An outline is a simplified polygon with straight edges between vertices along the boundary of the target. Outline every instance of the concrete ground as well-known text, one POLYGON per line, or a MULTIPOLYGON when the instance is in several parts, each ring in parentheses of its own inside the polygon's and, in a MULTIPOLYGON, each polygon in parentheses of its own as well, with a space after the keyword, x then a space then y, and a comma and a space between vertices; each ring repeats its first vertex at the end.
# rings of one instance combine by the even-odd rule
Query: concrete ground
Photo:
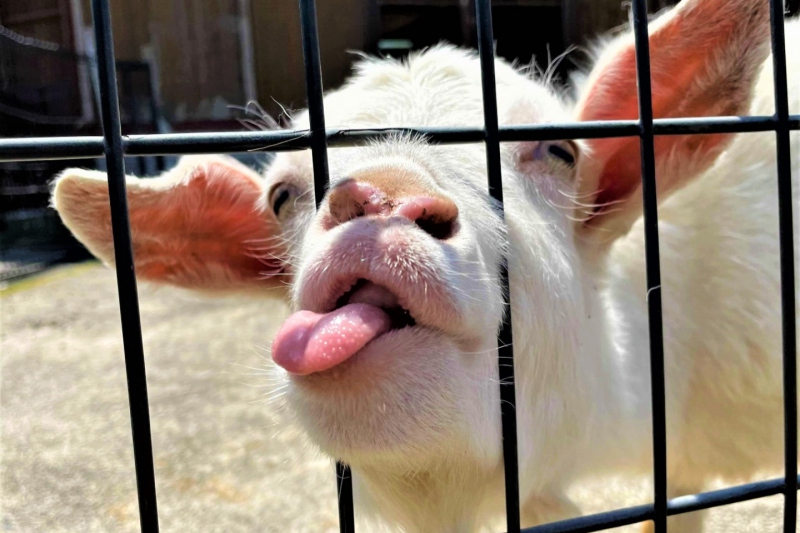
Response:
MULTIPOLYGON (((271 391, 266 349, 284 311, 277 305, 246 299, 207 300, 174 290, 141 288, 140 299, 150 398, 160 521, 163 532, 207 532, 338 531, 332 463, 314 452, 303 437, 266 401, 271 391)), ((1 287, 0 294, 0 461, 1 531, 32 533, 139 531, 125 377, 114 272, 93 263, 56 269, 37 277, 1 287)), ((783 499, 774 497, 712 510, 708 532, 780 532, 783 499)), ((647 482, 605 478, 577 487, 572 494, 586 514, 647 502, 650 492, 647 482)), ((638 526, 615 531, 638 531, 638 526)))

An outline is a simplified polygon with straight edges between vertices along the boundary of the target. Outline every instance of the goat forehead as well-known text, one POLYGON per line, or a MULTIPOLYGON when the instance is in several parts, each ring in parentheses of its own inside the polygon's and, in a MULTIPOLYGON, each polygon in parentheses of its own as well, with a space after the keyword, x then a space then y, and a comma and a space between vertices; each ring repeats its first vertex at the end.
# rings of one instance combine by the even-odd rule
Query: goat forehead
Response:
MULTIPOLYGON (((484 120, 480 62, 475 53, 441 45, 404 61, 369 59, 356 64, 352 78, 340 89, 325 95, 325 119, 327 128, 478 127, 482 127, 484 120)), ((338 148, 329 150, 330 178, 332 186, 345 179, 354 171, 387 158, 404 158, 424 168, 426 172, 442 189, 457 196, 475 198, 485 192, 486 182, 485 148, 481 143, 441 146, 407 136, 396 136, 370 145, 356 148, 338 148)), ((502 61, 496 61, 496 80, 499 120, 501 124, 565 122, 569 116, 567 107, 550 87, 502 61)), ((311 154, 306 152, 278 157, 311 180, 311 154)), ((308 112, 295 116, 294 125, 297 129, 308 128, 308 112)))
POLYGON ((421 185, 430 187, 432 192, 438 191, 447 193, 454 199, 470 196, 485 192, 486 187, 485 162, 485 150, 482 144, 454 145, 442 145, 432 144, 421 138, 404 135, 399 135, 365 146, 350 148, 337 148, 329 151, 330 181, 332 186, 355 176, 380 175, 391 177, 400 181, 409 180, 421 185))
MULTIPOLYGON (((413 55, 405 61, 367 59, 355 66, 355 73, 343 88, 327 95, 325 99, 325 113, 327 126, 349 128, 376 127, 449 126, 478 127, 483 125, 483 101, 480 63, 475 53, 446 46, 440 46, 420 54, 413 55)), ((517 117, 509 116, 509 111, 518 107, 520 102, 531 103, 538 109, 533 113, 525 113, 527 122, 544 122, 556 118, 560 119, 561 104, 545 84, 532 80, 530 76, 501 61, 496 61, 497 98, 501 122, 518 122, 517 117)), ((307 126, 308 117, 304 114, 296 119, 297 126, 307 126)))

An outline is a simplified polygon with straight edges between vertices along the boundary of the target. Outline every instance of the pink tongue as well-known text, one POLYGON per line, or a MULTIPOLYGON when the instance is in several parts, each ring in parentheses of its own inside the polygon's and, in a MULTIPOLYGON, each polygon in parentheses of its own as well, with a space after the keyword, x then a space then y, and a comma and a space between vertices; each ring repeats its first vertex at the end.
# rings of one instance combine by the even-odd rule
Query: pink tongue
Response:
POLYGON ((352 303, 326 314, 314 313, 310 311, 300 311, 290 316, 281 327, 272 344, 272 357, 277 364, 293 374, 304 375, 327 370, 347 360, 377 336, 389 330, 391 326, 391 320, 381 308, 366 303, 352 303))

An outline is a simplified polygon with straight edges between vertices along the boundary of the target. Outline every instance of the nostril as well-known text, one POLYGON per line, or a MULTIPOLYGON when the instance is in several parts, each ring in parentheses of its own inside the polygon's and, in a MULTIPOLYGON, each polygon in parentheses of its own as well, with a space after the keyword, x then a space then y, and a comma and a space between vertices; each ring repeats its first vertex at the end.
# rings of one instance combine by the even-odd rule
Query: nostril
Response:
POLYGON ((367 184, 357 182, 353 180, 347 180, 332 189, 327 200, 330 213, 333 220, 337 225, 350 220, 374 213, 380 209, 381 201, 381 195, 379 190, 367 184))
POLYGON ((395 213, 412 221, 421 229, 436 239, 443 240, 452 236, 455 232, 458 215, 458 207, 451 201, 443 198, 423 197, 416 197, 404 201, 395 213))
POLYGON ((433 218, 420 218, 414 221, 418 227, 435 238, 441 240, 445 240, 453 235, 455 228, 455 220, 444 220, 433 218))

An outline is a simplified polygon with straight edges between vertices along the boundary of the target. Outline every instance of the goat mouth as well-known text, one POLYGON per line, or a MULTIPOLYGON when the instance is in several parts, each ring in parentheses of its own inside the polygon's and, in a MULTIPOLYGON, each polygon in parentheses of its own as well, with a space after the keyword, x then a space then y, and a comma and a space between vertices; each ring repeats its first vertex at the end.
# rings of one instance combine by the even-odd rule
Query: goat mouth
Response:
POLYGON ((391 330, 402 329, 415 326, 416 322, 410 311, 401 305, 398 296, 387 288, 364 278, 359 278, 351 288, 338 297, 332 311, 350 304, 359 303, 372 305, 383 310, 391 321, 391 330))
POLYGON ((396 294, 387 288, 365 279, 358 279, 347 287, 343 293, 321 312, 306 310, 295 313, 286 320, 279 330, 272 344, 272 356, 274 361, 292 374, 303 375, 325 372, 353 357, 367 345, 388 332, 416 327, 416 321, 408 309, 404 307, 396 294))

